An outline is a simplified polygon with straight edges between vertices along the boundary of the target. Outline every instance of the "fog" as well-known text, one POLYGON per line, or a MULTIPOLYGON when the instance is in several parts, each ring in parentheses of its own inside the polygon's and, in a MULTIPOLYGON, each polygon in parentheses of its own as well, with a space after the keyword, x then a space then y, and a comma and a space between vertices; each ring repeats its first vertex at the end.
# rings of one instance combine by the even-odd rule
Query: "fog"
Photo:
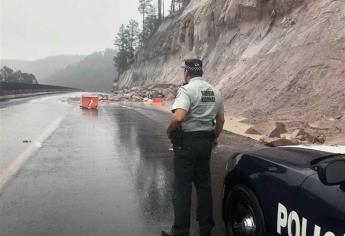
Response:
POLYGON ((118 29, 121 24, 125 24, 132 18, 139 20, 140 16, 137 10, 138 6, 138 0, 128 0, 124 1, 116 0, 34 0, 30 1, 26 0, 1 0, 1 59, 12 59, 33 60, 53 55, 70 54, 79 54, 86 55, 98 51, 113 47, 113 40, 118 29))

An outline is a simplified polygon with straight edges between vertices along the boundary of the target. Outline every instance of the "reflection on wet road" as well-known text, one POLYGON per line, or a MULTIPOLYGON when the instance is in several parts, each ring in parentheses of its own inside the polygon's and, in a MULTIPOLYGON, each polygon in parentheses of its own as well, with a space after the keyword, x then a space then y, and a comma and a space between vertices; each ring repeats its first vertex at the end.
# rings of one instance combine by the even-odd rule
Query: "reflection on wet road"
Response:
MULTIPOLYGON (((39 150, 33 154, 21 169, 0 191, 0 235, 117 235, 122 236, 151 235, 160 235, 161 229, 168 229, 172 221, 172 182, 173 178, 172 155, 169 142, 165 135, 165 128, 169 115, 161 112, 144 109, 105 105, 96 110, 81 110, 77 106, 59 102, 59 96, 51 96, 41 100, 31 100, 24 103, 5 107, 0 110, 2 120, 0 173, 8 167, 29 144, 22 143, 22 139, 27 138, 33 139, 38 136, 59 116, 65 117, 49 138, 45 140, 39 150)), ((222 224, 219 194, 222 183, 225 161, 234 147, 229 146, 216 151, 212 165, 214 186, 215 212, 217 224, 214 235, 224 235, 224 229, 222 224)), ((239 148, 256 146, 247 140, 238 145, 240 138, 231 141, 239 148)), ((235 137, 228 134, 223 136, 224 143, 235 137)), ((193 223, 193 233, 197 228, 197 223, 193 223)))

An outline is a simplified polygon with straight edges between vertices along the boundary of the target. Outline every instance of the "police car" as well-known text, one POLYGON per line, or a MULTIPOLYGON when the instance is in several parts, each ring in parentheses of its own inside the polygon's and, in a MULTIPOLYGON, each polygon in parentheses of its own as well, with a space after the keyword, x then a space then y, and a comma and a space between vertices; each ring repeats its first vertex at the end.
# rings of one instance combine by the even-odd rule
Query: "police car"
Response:
POLYGON ((290 147, 269 148, 257 151, 237 153, 230 159, 227 165, 227 172, 224 183, 223 200, 223 217, 228 235, 240 236, 245 235, 251 236, 278 235, 301 236, 345 236, 345 146, 331 147, 319 147, 298 146, 290 147))

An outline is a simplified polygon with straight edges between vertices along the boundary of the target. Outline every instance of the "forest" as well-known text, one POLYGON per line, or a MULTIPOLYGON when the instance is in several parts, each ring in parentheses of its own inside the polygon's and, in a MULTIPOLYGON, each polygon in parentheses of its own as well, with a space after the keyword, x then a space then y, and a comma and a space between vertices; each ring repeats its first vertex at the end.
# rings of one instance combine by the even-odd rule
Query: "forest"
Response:
POLYGON ((142 16, 142 20, 140 23, 135 20, 131 19, 127 25, 121 25, 121 26, 115 38, 114 43, 117 53, 113 60, 114 60, 114 66, 116 67, 119 74, 123 73, 134 61, 136 51, 145 46, 148 41, 152 36, 155 32, 161 23, 166 17, 170 17, 175 15, 182 11, 188 4, 191 0, 170 0, 172 1, 160 0, 155 1, 151 0, 139 0, 138 10, 142 16))
POLYGON ((15 83, 34 84, 38 84, 38 82, 35 76, 35 75, 27 73, 23 73, 21 70, 15 71, 10 68, 6 66, 4 66, 0 71, 0 82, 15 83))

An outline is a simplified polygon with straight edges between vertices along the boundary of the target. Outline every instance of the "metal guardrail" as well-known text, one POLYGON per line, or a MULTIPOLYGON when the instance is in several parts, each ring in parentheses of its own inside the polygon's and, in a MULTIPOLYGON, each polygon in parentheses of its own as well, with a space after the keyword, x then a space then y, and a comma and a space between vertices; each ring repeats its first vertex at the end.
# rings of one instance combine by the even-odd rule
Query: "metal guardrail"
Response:
POLYGON ((0 82, 0 96, 6 95, 17 94, 29 93, 40 92, 61 91, 80 91, 79 89, 57 86, 48 85, 34 84, 30 84, 12 83, 0 82))

